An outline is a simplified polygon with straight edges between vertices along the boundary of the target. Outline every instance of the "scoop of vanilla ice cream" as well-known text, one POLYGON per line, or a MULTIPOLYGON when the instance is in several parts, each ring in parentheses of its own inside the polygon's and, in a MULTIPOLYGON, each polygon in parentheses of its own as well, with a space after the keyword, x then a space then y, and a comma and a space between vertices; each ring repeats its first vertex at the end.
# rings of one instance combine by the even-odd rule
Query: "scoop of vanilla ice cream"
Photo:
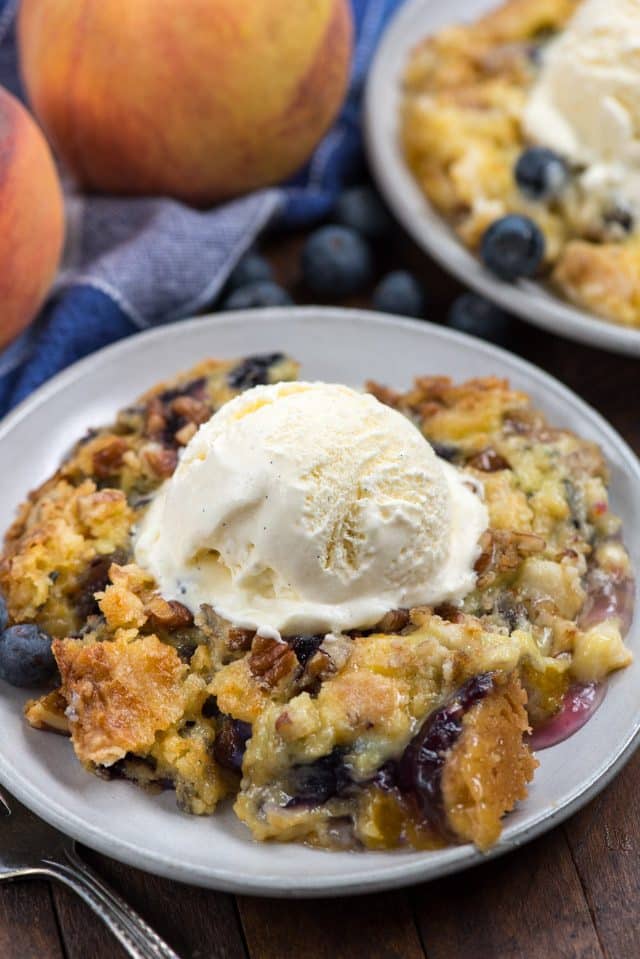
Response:
POLYGON ((584 0, 562 33, 549 45, 538 80, 533 88, 524 112, 524 128, 529 138, 554 150, 576 164, 589 167, 590 185, 595 189, 620 190, 634 206, 640 208, 640 0, 584 0))
POLYGON ((157 494, 139 528, 135 546, 136 561, 153 573, 165 598, 178 599, 195 612, 204 602, 235 624, 250 628, 270 628, 285 634, 320 632, 372 626, 390 609, 426 603, 460 600, 475 584, 473 565, 478 553, 478 539, 488 522, 486 509, 478 495, 453 466, 438 459, 427 441, 408 419, 372 397, 342 386, 319 383, 282 383, 249 390, 232 400, 202 426, 186 448, 174 475, 157 494))

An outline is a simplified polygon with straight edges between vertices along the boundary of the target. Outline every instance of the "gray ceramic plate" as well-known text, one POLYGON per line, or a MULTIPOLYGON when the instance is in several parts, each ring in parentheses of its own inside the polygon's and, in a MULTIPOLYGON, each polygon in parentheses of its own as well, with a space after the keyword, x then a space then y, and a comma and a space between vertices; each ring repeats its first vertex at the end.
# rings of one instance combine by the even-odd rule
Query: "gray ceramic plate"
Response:
MULTIPOLYGON (((43 387, 0 425, 0 529, 6 529, 26 492, 54 470, 63 453, 88 426, 110 421, 115 411, 156 382, 208 356, 232 357, 244 354, 285 350, 302 362, 302 376, 359 385, 372 377, 398 388, 406 387, 414 375, 424 373, 449 374, 458 379, 497 373, 532 394, 554 423, 571 428, 601 444, 611 465, 613 506, 623 517, 636 568, 640 568, 640 465, 618 435, 592 410, 559 383, 513 356, 479 341, 439 327, 362 312, 311 308, 229 314, 170 325, 123 341, 80 362, 43 387)), ((256 844, 229 810, 204 820, 179 813, 172 792, 152 797, 124 782, 104 782, 87 774, 78 764, 66 739, 29 729, 21 718, 24 694, 4 685, 0 691, 0 781, 38 814, 86 844, 135 866, 182 881, 238 892, 288 896, 305 896, 358 893, 425 880, 484 861, 471 845, 424 853, 329 853, 295 845, 256 844)), ((569 741, 540 754, 541 763, 529 796, 506 821, 503 837, 490 853, 495 856, 519 845, 568 816, 602 788, 631 754, 640 724, 640 668, 633 666, 612 679, 606 700, 590 722, 569 741)), ((638 647, 638 619, 630 635, 631 646, 638 647)))
POLYGON ((640 330, 629 329, 604 321, 561 300, 541 284, 524 282, 514 285, 495 279, 462 244, 424 197, 404 161, 398 140, 398 122, 401 78, 409 53, 421 39, 448 25, 474 19, 500 2, 496 0, 408 0, 400 9, 384 36, 368 78, 365 115, 367 142, 371 164, 381 190, 395 214, 418 243, 447 270, 469 286, 526 320, 551 331, 595 346, 633 355, 640 355, 640 330))

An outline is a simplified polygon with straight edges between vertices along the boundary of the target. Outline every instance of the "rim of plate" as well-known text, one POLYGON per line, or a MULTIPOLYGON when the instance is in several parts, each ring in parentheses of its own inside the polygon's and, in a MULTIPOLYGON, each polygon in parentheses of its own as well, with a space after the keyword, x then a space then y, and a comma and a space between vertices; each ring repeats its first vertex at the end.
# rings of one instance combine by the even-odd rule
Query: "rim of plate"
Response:
MULTIPOLYGON (((166 856, 146 846, 117 837, 101 826, 91 822, 89 810, 84 818, 51 801, 42 787, 31 782, 15 768, 7 751, 0 742, 0 782, 35 813, 68 835, 94 849, 127 864, 170 879, 234 893, 304 898, 363 894, 425 881, 478 865, 521 846, 568 818, 606 787, 640 744, 640 715, 607 760, 569 794, 561 805, 544 807, 535 818, 520 826, 506 827, 502 838, 486 854, 469 845, 451 847, 406 859, 408 853, 389 851, 384 865, 367 870, 342 870, 339 874, 316 881, 313 876, 256 875, 236 869, 182 863, 180 856, 166 856)), ((295 307, 253 310, 199 317, 140 332, 102 349, 62 371, 27 398, 0 422, 0 445, 20 422, 69 386, 125 354, 138 352, 146 343, 184 337, 204 327, 217 328, 255 321, 259 316, 259 324, 318 321, 340 325, 347 323, 369 328, 375 326, 424 332, 425 339, 438 339, 463 345, 506 365, 505 376, 521 375, 548 393, 554 394, 604 437, 618 455, 624 471, 640 487, 640 463, 631 449, 613 427, 596 411, 563 384, 529 362, 467 334, 425 322, 362 310, 325 307, 295 307)), ((329 857, 334 853, 307 848, 310 854, 329 857)), ((352 853, 358 860, 369 853, 352 853)), ((274 856, 281 846, 273 844, 274 856)))
MULTIPOLYGON (((431 257, 463 283, 526 321, 557 334, 594 346, 630 355, 640 355, 640 331, 612 323, 569 304, 542 284, 524 280, 513 284, 501 281, 492 275, 470 251, 466 249, 443 218, 435 211, 419 188, 405 162, 399 145, 397 125, 401 75, 409 53, 423 37, 434 32, 434 8, 444 8, 440 0, 408 0, 397 12, 386 30, 376 53, 367 81, 364 106, 364 127, 367 150, 376 181, 392 211, 414 239, 431 257)), ((451 23, 477 16, 498 5, 501 0, 455 0, 445 6, 453 11, 446 22, 451 23)))

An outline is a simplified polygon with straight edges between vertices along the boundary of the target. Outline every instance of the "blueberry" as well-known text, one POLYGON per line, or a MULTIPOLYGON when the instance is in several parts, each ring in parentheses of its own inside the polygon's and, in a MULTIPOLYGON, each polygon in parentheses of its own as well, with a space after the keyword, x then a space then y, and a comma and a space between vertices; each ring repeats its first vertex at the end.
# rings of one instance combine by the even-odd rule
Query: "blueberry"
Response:
POLYGON ((220 766, 238 773, 241 772, 243 759, 247 741, 251 738, 252 728, 250 724, 243 721, 234 719, 227 715, 223 715, 221 724, 213 745, 213 756, 220 766))
POLYGON ((485 231, 481 243, 481 257, 487 268, 502 280, 514 281, 522 277, 531 277, 535 275, 543 259, 545 250, 545 240, 542 231, 530 218, 516 214, 510 214, 496 221, 485 231))
POLYGON ((258 281, 247 285, 233 291, 223 302, 221 306, 221 310, 236 310, 280 306, 291 306, 293 301, 287 291, 272 281, 258 281))
POLYGON ((302 269, 304 280, 311 291, 320 297, 339 298, 360 292, 370 281, 372 274, 372 257, 368 246, 364 239, 352 229, 342 226, 329 225, 321 228, 312 233, 304 245, 302 256, 302 269))
POLYGON ((2 594, 0 592, 0 633, 7 627, 9 619, 8 611, 6 602, 2 594))
POLYGON ((324 635, 308 635, 296 635, 288 639, 289 644, 291 645, 300 664, 304 667, 308 661, 316 652, 324 639, 324 635))
POLYGON ((336 747, 330 754, 317 760, 313 763, 297 765, 292 768, 288 791, 292 794, 292 798, 286 804, 288 808, 304 805, 319 805, 324 803, 335 796, 343 794, 351 784, 351 778, 342 758, 342 751, 336 747))
POLYGON ((444 833, 448 832, 441 786, 442 774, 448 753, 456 743, 462 731, 464 715, 475 705, 487 696, 495 687, 493 673, 483 673, 472 677, 442 706, 429 715, 403 753, 397 769, 397 781, 401 790, 414 796, 425 819, 444 833))
POLYGON ((265 258, 254 252, 249 252, 239 262, 228 278, 227 285, 229 292, 257 282, 270 282, 274 280, 273 271, 270 264, 265 258))
POLYGON ((208 695, 201 708, 201 713, 204 718, 211 719, 218 717, 221 713, 218 705, 216 695, 208 695))
POLYGON ((0 677, 12 685, 22 687, 41 685, 55 673, 56 665, 51 649, 51 637, 35 624, 22 624, 9 627, 0 635, 0 677))
POLYGON ((512 327, 511 317, 500 308, 481 296, 471 292, 467 292, 458 297, 453 303, 448 314, 448 325, 458 330, 498 344, 507 344, 510 338, 512 327))
POLYGON ((269 381, 269 370, 271 366, 283 361, 285 356, 281 353, 255 355, 247 357, 243 360, 228 373, 227 380, 231 388, 243 390, 259 385, 266 385, 269 381))
POLYGON ((358 186, 346 190, 339 197, 334 210, 334 217, 338 223, 354 230, 366 238, 374 240, 384 237, 390 230, 392 223, 390 216, 375 190, 369 186, 358 186))
POLYGON ((531 147, 524 150, 520 155, 516 164, 514 173, 516 181, 521 191, 532 200, 543 200, 552 199, 560 195, 566 186, 569 178, 569 170, 564 160, 552 150, 542 147, 531 147))
POLYGON ((424 318, 426 303, 423 288, 417 279, 409 272, 399 270, 387 274, 375 288, 372 299, 374 308, 379 311, 418 318, 424 318))

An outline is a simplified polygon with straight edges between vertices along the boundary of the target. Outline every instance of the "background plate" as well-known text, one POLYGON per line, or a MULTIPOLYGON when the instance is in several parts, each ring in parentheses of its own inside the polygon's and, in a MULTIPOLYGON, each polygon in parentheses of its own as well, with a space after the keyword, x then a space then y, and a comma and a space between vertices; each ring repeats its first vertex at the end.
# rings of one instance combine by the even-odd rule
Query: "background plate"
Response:
POLYGON ((564 302, 542 285, 528 281, 511 284, 498 280, 465 248, 445 222, 428 203, 405 163, 398 141, 398 121, 400 98, 400 82, 408 54, 422 38, 446 26, 474 19, 499 4, 499 0, 409 0, 401 8, 384 35, 369 75, 365 103, 365 126, 369 157, 376 180, 391 209, 420 246, 459 280, 526 320, 551 331, 596 346, 632 355, 640 355, 640 331, 609 323, 564 302))
MULTIPOLYGON (((284 349, 302 362, 302 377, 360 385, 369 377, 403 389, 417 373, 449 374, 457 379, 489 374, 508 376, 514 385, 529 392, 555 424, 569 427, 601 444, 611 466, 613 507, 622 515, 635 569, 640 568, 640 464, 618 435, 590 408, 552 378, 500 349, 440 327, 358 311, 306 308, 235 313, 174 324, 127 339, 76 364, 40 389, 0 425, 0 529, 6 529, 25 493, 53 471, 64 453, 88 426, 109 422, 117 410, 155 383, 209 356, 230 357, 284 349)), ((328 853, 297 845, 256 844, 230 810, 204 820, 179 813, 172 792, 152 797, 124 782, 105 782, 87 774, 75 760, 67 739, 31 730, 20 716, 26 695, 3 684, 0 697, 0 781, 42 817, 93 848, 135 866, 178 880, 227 890, 272 895, 307 896, 366 892, 434 877, 483 861, 484 857, 469 845, 425 853, 328 853)), ((511 849, 554 825, 592 797, 629 757, 640 726, 640 670, 635 665, 612 678, 608 695, 596 715, 571 740, 540 754, 541 764, 528 798, 506 821, 503 836, 490 855, 511 849)), ((628 637, 632 647, 638 648, 638 616, 628 637)))

